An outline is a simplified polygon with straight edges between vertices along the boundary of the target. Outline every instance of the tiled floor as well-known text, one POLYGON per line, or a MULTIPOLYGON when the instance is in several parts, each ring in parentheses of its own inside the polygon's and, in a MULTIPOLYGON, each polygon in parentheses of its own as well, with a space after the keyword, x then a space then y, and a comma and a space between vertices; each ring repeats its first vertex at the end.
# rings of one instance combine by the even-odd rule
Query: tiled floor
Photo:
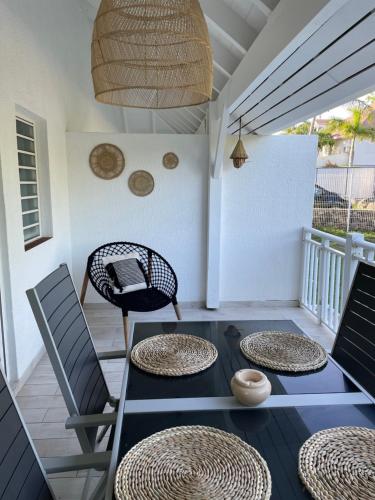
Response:
MULTIPOLYGON (((27 382, 18 394, 17 399, 23 415, 40 456, 45 457, 66 455, 80 453, 80 448, 74 430, 65 430, 64 423, 67 416, 67 411, 49 360, 45 354, 27 382)), ((292 320, 306 333, 321 343, 327 350, 331 349, 334 337, 327 329, 323 327, 307 312, 299 308, 259 307, 228 307, 215 311, 183 308, 182 312, 184 321, 215 320, 286 319, 292 320)), ((123 341, 122 318, 118 310, 101 307, 90 307, 86 309, 87 319, 98 351, 113 350, 123 348, 123 341)), ((71 500, 80 499, 84 485, 86 472, 58 474, 51 476, 51 483, 58 499, 71 500)), ((102 364, 111 393, 116 396, 120 392, 123 366, 123 361, 104 361, 102 364)), ((146 314, 133 314, 130 319, 136 321, 175 321, 174 311, 171 307, 160 311, 146 314)))

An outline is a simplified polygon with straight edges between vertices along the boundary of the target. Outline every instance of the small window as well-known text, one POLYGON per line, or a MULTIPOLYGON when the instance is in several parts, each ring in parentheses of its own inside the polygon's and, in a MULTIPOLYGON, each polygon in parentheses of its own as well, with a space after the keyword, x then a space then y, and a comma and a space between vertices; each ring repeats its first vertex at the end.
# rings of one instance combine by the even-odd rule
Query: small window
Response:
POLYGON ((28 250, 52 237, 52 221, 49 170, 46 120, 17 106, 16 111, 16 132, 18 165, 22 218, 22 227, 25 249, 28 250))
POLYGON ((23 227, 24 243, 29 243, 41 237, 40 214, 40 205, 38 183, 38 171, 37 166, 38 162, 36 153, 35 140, 35 124, 25 120, 17 116, 16 121, 18 160, 20 187, 23 227))

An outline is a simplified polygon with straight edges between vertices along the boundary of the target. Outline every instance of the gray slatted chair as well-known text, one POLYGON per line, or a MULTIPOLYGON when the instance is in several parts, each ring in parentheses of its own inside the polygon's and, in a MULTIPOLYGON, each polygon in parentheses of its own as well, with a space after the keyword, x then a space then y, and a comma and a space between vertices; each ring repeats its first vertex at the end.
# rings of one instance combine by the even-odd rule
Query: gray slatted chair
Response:
MULTIPOLYGON (((38 456, 20 413, 16 402, 9 389, 3 374, 0 369, 0 496, 0 500, 51 500, 56 498, 45 474, 92 468, 99 470, 107 470, 110 459, 110 452, 106 452, 45 459, 41 460, 38 456)), ((90 498, 95 499, 103 499, 107 476, 104 476, 90 498)))
POLYGON ((105 426, 98 439, 99 442, 110 425, 115 424, 116 413, 102 413, 107 403, 116 408, 118 401, 110 395, 99 360, 118 358, 126 357, 126 351, 117 351, 97 354, 71 277, 67 265, 63 264, 34 287, 26 292, 67 407, 70 415, 66 423, 66 428, 75 428, 83 452, 87 453, 95 451, 98 427, 105 426))
POLYGON ((375 288, 375 267, 365 263, 359 263, 347 300, 331 355, 336 362, 350 375, 375 399, 375 288))

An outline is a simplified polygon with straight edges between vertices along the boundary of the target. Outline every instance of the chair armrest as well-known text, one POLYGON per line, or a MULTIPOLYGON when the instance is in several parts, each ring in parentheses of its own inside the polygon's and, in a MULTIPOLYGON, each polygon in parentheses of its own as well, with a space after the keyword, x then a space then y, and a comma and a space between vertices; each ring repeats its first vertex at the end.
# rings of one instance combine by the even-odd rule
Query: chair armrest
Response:
POLYGON ((99 360, 104 360, 117 359, 126 358, 126 350, 116 350, 118 351, 98 352, 97 355, 99 360))
POLYGON ((45 470, 48 474, 64 472, 75 470, 93 469, 100 470, 104 470, 108 468, 111 457, 111 451, 90 453, 79 455, 74 455, 62 457, 53 457, 41 459, 45 470))
POLYGON ((108 426, 116 424, 117 412, 112 412, 110 413, 105 413, 89 415, 75 416, 68 417, 65 423, 65 429, 71 429, 93 427, 108 426))

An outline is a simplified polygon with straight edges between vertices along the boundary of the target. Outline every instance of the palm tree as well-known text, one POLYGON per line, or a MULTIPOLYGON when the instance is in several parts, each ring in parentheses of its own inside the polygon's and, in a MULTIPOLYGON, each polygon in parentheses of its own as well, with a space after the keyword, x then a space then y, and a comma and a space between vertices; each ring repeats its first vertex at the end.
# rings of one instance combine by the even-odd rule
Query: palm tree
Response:
POLYGON ((355 101, 349 109, 351 114, 349 118, 345 119, 334 118, 329 121, 326 130, 332 133, 338 133, 341 137, 350 141, 350 146, 345 190, 347 194, 348 202, 347 219, 346 224, 347 232, 349 232, 351 216, 352 191, 353 181, 353 176, 351 173, 349 182, 349 173, 353 164, 356 140, 362 141, 364 140, 375 141, 375 128, 371 125, 374 120, 375 110, 370 104, 373 100, 373 96, 369 96, 366 102, 359 100, 355 101))
POLYGON ((286 129, 286 134, 301 135, 307 135, 316 134, 318 137, 318 150, 321 151, 327 145, 330 149, 335 145, 335 141, 331 133, 324 129, 318 130, 314 130, 315 120, 314 117, 312 122, 303 122, 293 127, 286 129))
POLYGON ((326 130, 330 133, 336 133, 345 139, 350 140, 350 149, 349 153, 348 166, 352 167, 354 158, 355 146, 357 140, 362 141, 364 140, 375 141, 375 129, 372 125, 374 119, 375 111, 373 107, 362 101, 356 101, 349 109, 351 115, 348 119, 333 118, 329 121, 326 130))

